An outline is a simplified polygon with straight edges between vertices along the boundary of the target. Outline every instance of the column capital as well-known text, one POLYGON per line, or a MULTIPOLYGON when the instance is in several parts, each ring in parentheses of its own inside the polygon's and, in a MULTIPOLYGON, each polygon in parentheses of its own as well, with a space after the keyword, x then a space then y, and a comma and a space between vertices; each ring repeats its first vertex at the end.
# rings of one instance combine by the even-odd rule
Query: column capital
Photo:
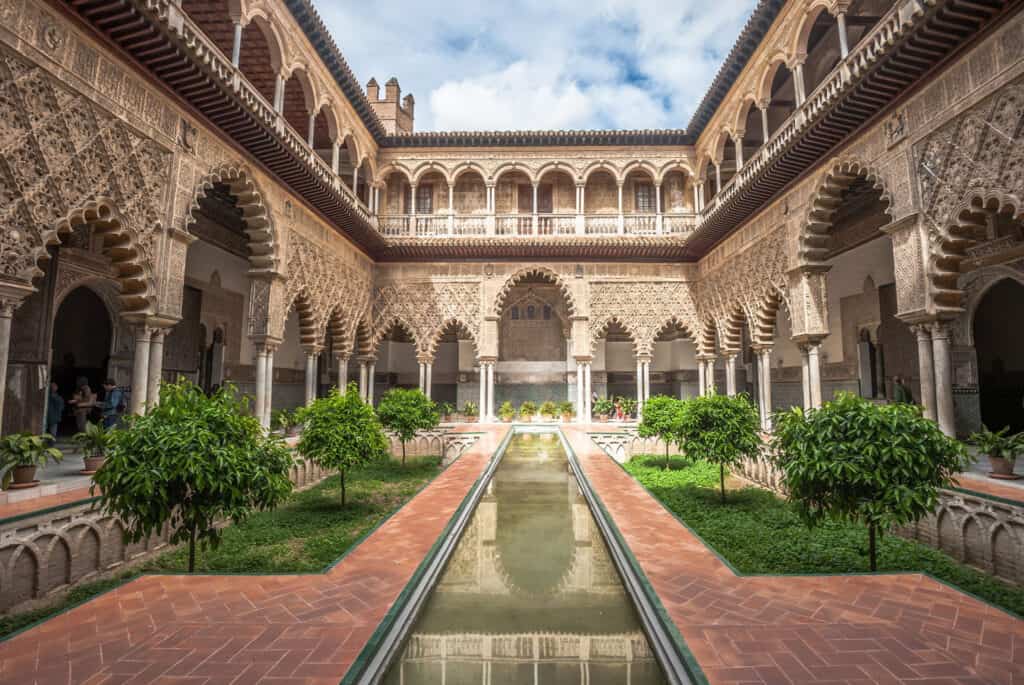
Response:
POLYGON ((931 334, 933 340, 948 340, 951 336, 951 322, 942 319, 932 322, 930 326, 931 334))
POLYGON ((418 354, 416 357, 418 363, 423 364, 428 364, 432 365, 434 361, 434 356, 425 354, 418 354))
POLYGON ((699 354, 695 355, 695 359, 699 361, 715 361, 717 358, 717 356, 713 354, 699 354))
POLYGON ((578 363, 587 364, 592 363, 593 357, 590 355, 585 355, 581 356, 574 356, 574 360, 578 363))
POLYGON ((639 353, 635 355, 637 362, 643 362, 648 363, 652 361, 653 355, 649 353, 643 352, 645 353, 639 353))
POLYGON ((302 348, 305 354, 308 356, 314 357, 320 354, 323 350, 324 346, 320 344, 314 344, 310 345, 302 345, 302 348))
POLYGON ((373 355, 359 355, 355 358, 360 364, 367 365, 375 362, 377 358, 373 355))

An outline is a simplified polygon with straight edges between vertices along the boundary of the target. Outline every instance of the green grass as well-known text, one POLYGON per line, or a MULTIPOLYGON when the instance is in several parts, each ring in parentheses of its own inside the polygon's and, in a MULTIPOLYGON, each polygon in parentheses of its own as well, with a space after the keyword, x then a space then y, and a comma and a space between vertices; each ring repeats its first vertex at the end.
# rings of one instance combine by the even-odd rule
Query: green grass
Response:
MULTIPOLYGON (((196 572, 267 573, 302 572, 322 572, 382 520, 406 502, 440 471, 440 459, 435 457, 409 458, 405 468, 396 460, 377 463, 350 473, 346 480, 346 507, 340 506, 340 478, 336 475, 305 491, 294 493, 284 505, 273 511, 254 514, 240 524, 225 529, 221 544, 215 549, 197 551, 196 572)), ((169 573, 184 572, 187 568, 187 546, 182 546, 112 578, 77 586, 58 602, 34 610, 0 618, 0 639, 36 622, 57 614, 146 572, 169 573)))
MULTIPOLYGON (((840 521, 828 521, 810 530, 799 518, 793 506, 770 491, 754 487, 729 490, 726 504, 719 502, 717 466, 706 462, 691 465, 682 458, 673 458, 671 470, 664 470, 664 456, 639 455, 623 466, 739 572, 753 574, 816 574, 868 572, 867 527, 840 521)), ((1011 586, 958 562, 944 553, 920 543, 886 534, 878 543, 878 567, 881 572, 904 571, 926 573, 1017 614, 1024 614, 1024 589, 1011 586)))

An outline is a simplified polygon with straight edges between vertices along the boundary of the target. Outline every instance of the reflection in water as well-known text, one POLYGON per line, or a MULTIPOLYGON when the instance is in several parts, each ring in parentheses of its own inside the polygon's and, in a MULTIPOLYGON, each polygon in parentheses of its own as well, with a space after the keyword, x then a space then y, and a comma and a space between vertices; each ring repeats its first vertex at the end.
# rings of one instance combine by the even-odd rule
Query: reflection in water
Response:
POLYGON ((567 457, 557 434, 526 434, 514 436, 444 573, 418 619, 398 661, 390 669, 384 680, 390 684, 447 683, 593 683, 663 683, 664 679, 587 506, 568 468, 567 457))

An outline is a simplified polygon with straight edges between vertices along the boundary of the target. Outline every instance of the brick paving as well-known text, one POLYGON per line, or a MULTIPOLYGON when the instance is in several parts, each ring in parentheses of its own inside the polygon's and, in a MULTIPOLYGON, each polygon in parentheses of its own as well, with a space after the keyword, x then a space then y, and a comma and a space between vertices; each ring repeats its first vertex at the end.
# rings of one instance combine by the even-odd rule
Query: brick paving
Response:
POLYGON ((714 684, 816 683, 823 684, 915 683, 921 685, 1024 684, 1024 622, 920 574, 803 577, 737 576, 585 435, 586 428, 565 427, 566 434, 587 475, 709 680, 714 684))
MULTIPOLYGON (((990 479, 974 474, 962 474, 958 477, 957 486, 968 491, 993 496, 1019 503, 1024 505, 1024 488, 1020 485, 1011 485, 996 479, 990 479)), ((1024 481, 1016 481, 1023 484, 1024 481)))
POLYGON ((337 685, 453 514, 508 429, 494 426, 467 452, 328 573, 287 576, 144 576, 0 644, 0 683, 18 685, 148 683, 187 683, 197 685, 271 683, 283 685, 337 685))
POLYGON ((0 520, 53 507, 76 502, 92 498, 89 487, 84 487, 50 495, 45 495, 13 502, 0 502, 0 520))

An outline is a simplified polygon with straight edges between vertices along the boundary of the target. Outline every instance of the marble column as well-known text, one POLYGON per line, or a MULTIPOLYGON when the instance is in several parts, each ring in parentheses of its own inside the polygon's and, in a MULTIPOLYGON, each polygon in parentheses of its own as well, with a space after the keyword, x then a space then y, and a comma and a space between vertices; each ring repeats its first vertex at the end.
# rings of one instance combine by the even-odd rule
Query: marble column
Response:
POLYGON ((772 396, 771 391, 771 348, 763 348, 758 351, 758 364, 760 392, 760 402, 762 421, 762 429, 765 431, 771 431, 772 396))
POLYGON ((479 363, 479 402, 478 406, 479 420, 484 423, 487 404, 487 362, 482 360, 479 363))
POLYGON ((312 404, 316 397, 317 373, 317 366, 316 351, 306 350, 305 381, 305 405, 308 406, 312 404))
POLYGON ((374 402, 375 370, 375 360, 371 360, 368 365, 367 370, 367 403, 372 406, 374 402))
POLYGON ((264 415, 264 411, 266 378, 266 361, 267 351, 264 345, 258 343, 257 348, 255 367, 256 385, 255 392, 253 414, 262 424, 262 419, 264 415))
POLYGON ((592 362, 588 361, 584 363, 584 387, 585 409, 585 419, 588 424, 593 414, 592 381, 592 362))
POLYGON ((426 370, 425 387, 426 388, 425 393, 428 399, 432 398, 432 362, 428 361, 425 365, 426 370))
POLYGON ((820 408, 822 403, 822 389, 820 369, 820 342, 816 342, 808 345, 808 362, 810 399, 812 408, 820 408))
POLYGON ((707 384, 706 377, 706 367, 703 359, 697 359, 698 370, 698 395, 702 397, 705 396, 707 384))
POLYGON ((801 369, 803 409, 806 410, 812 407, 810 384, 810 375, 808 345, 799 345, 801 357, 801 369))
POLYGON ((651 360, 647 359, 644 363, 643 375, 644 379, 643 395, 645 404, 650 398, 650 372, 651 360))
POLYGON ((636 364, 636 398, 638 415, 642 410, 642 406, 644 402, 644 360, 638 356, 636 364))
POLYGON ((955 436, 955 420, 953 394, 952 363, 950 343, 950 334, 948 326, 945 322, 935 322, 932 326, 932 342, 933 354, 937 421, 942 432, 949 436, 955 436))
POLYGON ((10 338, 13 316, 17 303, 12 300, 0 299, 0 431, 2 431, 3 421, 4 402, 6 391, 7 370, 10 351, 10 338))
POLYGON ((584 393, 584 379, 583 362, 577 361, 576 368, 576 423, 584 423, 585 400, 584 393))
POLYGON ((274 362, 275 347, 268 346, 265 360, 266 368, 265 376, 266 380, 264 388, 264 413, 262 419, 262 425, 266 428, 270 427, 273 405, 274 362))
POLYGON ((706 366, 705 379, 707 384, 705 394, 710 395, 716 393, 717 391, 715 380, 715 358, 713 357, 705 361, 706 366))
POLYGON ((150 349, 152 329, 143 324, 135 327, 135 349, 131 387, 131 401, 130 410, 132 414, 139 415, 144 414, 146 405, 150 355, 150 349))
POLYGON ((728 355, 725 357, 726 375, 726 392, 728 396, 734 396, 737 394, 736 385, 736 355, 728 355))
POLYGON ((335 358, 338 366, 337 373, 337 387, 340 393, 344 393, 346 390, 348 378, 348 356, 338 356, 335 358))
POLYGON ((243 27, 240 20, 233 20, 233 34, 232 57, 232 65, 236 68, 238 68, 240 63, 240 54, 242 38, 243 27))
POLYGON ((495 418, 495 379, 494 375, 495 371, 495 362, 491 360, 488 364, 487 373, 488 386, 487 409, 487 418, 489 422, 493 422, 495 418))
POLYGON ((166 333, 166 329, 154 329, 151 335, 147 379, 147 396, 146 401, 147 409, 155 407, 159 402, 159 394, 161 381, 164 352, 164 338, 166 333))
POLYGON ((837 21, 837 31, 839 36, 840 48, 840 55, 842 59, 845 59, 849 53, 848 39, 846 21, 846 16, 845 12, 838 12, 836 17, 837 21))
POLYGON ((719 162, 714 162, 715 172, 716 191, 716 195, 721 192, 722 183, 721 180, 721 167, 719 162))
POLYGON ((924 417, 935 421, 937 417, 935 405, 935 369, 933 361, 933 353, 931 331, 927 324, 922 324, 911 327, 917 337, 921 401, 924 417))
POLYGON ((766 104, 763 106, 758 106, 760 112, 763 138, 763 144, 767 143, 770 137, 768 119, 768 105, 766 104))
POLYGON ((367 397, 367 371, 368 367, 365 360, 359 360, 359 394, 361 399, 365 402, 367 397))
POLYGON ((418 364, 419 370, 419 382, 418 389, 426 395, 426 366, 425 362, 420 361, 418 364))

